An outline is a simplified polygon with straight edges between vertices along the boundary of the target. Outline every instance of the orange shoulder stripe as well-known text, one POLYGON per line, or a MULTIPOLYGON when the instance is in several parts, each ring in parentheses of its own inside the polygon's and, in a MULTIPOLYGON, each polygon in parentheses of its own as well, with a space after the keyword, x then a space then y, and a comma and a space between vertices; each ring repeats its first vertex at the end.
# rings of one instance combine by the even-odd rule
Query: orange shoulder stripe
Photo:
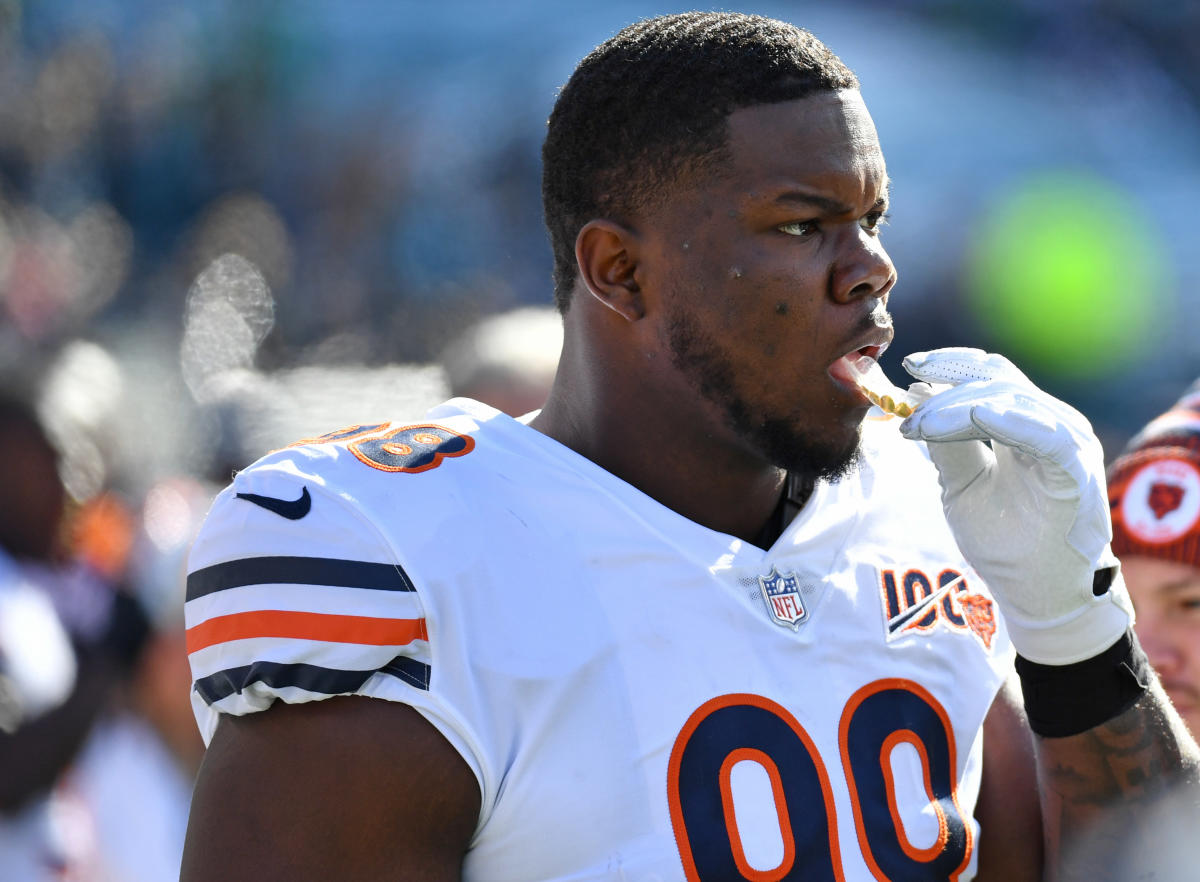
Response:
POLYGON ((219 643, 250 638, 279 637, 380 646, 389 645, 401 646, 416 640, 429 640, 424 619, 399 619, 327 614, 299 611, 261 610, 215 617, 186 630, 187 650, 189 654, 219 643))

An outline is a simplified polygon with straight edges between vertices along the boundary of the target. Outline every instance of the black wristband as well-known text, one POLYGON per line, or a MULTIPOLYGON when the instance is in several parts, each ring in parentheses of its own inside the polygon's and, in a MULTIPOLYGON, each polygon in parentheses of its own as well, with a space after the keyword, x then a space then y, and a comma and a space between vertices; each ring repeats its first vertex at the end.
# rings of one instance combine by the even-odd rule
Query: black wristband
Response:
POLYGON ((1135 704, 1150 687, 1154 674, 1131 628, 1114 645, 1097 656, 1069 665, 1046 665, 1032 662, 1018 655, 1015 664, 1022 686, 1025 710, 1032 730, 1043 737, 1064 737, 1082 733, 1115 717, 1135 704))

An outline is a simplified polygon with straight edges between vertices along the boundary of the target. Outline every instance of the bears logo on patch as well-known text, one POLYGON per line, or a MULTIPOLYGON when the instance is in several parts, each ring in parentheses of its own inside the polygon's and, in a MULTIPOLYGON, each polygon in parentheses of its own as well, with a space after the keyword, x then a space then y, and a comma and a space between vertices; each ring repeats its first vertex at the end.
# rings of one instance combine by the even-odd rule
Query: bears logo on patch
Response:
POLYGON ((1170 543, 1186 534, 1200 523, 1200 472, 1189 460, 1168 458, 1150 462, 1134 473, 1130 479, 1121 502, 1121 516, 1125 527, 1133 537, 1142 542, 1156 544, 1170 543))
POLYGON ((1180 507, 1184 495, 1183 488, 1175 485, 1157 482, 1151 485, 1147 504, 1159 520, 1180 507))
POLYGON ((984 644, 985 648, 990 649, 993 638, 997 629, 994 607, 994 602, 987 596, 980 594, 962 594, 957 599, 968 626, 984 644))
POLYGON ((347 450, 364 464, 383 471, 417 473, 437 468, 445 458, 464 456, 473 450, 475 443, 473 438, 459 434, 437 424, 424 424, 396 428, 384 434, 355 440, 347 445, 347 450))

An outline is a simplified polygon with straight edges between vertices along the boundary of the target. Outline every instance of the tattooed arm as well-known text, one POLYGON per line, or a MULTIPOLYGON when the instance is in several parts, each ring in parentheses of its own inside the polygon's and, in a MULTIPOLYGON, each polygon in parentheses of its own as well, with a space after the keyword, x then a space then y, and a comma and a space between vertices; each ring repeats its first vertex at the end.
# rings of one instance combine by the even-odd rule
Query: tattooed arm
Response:
POLYGON ((1161 806, 1169 806, 1172 799, 1193 810, 1200 801, 1200 750, 1156 680, 1150 691, 1131 708, 1112 719, 1081 734, 1058 738, 1035 737, 1048 877, 1058 882, 1178 878, 1179 868, 1168 865, 1180 859, 1180 851, 1189 849, 1193 861, 1200 859, 1200 842, 1163 834, 1163 825, 1147 823, 1161 806), (1142 863, 1138 877, 1129 876, 1130 853, 1137 852, 1142 863), (1147 848, 1146 836, 1157 836, 1161 847, 1147 848))
POLYGON ((1181 877, 1179 867, 1200 867, 1200 750, 1155 681, 1149 693, 1124 713, 1079 735, 1049 738, 1032 734, 1023 708, 1020 688, 1015 675, 998 696, 984 726, 984 759, 982 785, 975 814, 980 827, 978 872, 975 882, 1078 882, 1170 882, 1181 877))

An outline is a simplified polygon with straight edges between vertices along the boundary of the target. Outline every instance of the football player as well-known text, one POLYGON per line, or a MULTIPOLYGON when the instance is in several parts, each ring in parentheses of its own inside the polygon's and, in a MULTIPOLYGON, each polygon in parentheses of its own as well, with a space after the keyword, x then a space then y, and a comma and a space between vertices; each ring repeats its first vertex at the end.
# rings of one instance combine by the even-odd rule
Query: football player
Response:
POLYGON ((183 879, 786 880, 1104 878, 1105 848, 1071 849, 1097 818, 1118 824, 1160 789, 1196 785, 1197 753, 1133 637, 1129 600, 1112 553, 1102 454, 1086 419, 1033 386, 1006 358, 968 349, 912 354, 904 362, 922 402, 906 420, 867 419, 870 404, 848 367, 877 358, 893 337, 888 305, 897 276, 879 235, 890 204, 886 163, 854 74, 811 34, 783 22, 733 13, 689 13, 636 22, 586 56, 557 97, 543 149, 543 194, 565 344, 546 406, 517 419, 460 398, 415 419, 350 427, 269 455, 238 475, 215 504, 190 559, 187 617, 196 713, 209 748, 195 793, 183 879), (1016 656, 1025 710, 1006 687, 1016 656))

